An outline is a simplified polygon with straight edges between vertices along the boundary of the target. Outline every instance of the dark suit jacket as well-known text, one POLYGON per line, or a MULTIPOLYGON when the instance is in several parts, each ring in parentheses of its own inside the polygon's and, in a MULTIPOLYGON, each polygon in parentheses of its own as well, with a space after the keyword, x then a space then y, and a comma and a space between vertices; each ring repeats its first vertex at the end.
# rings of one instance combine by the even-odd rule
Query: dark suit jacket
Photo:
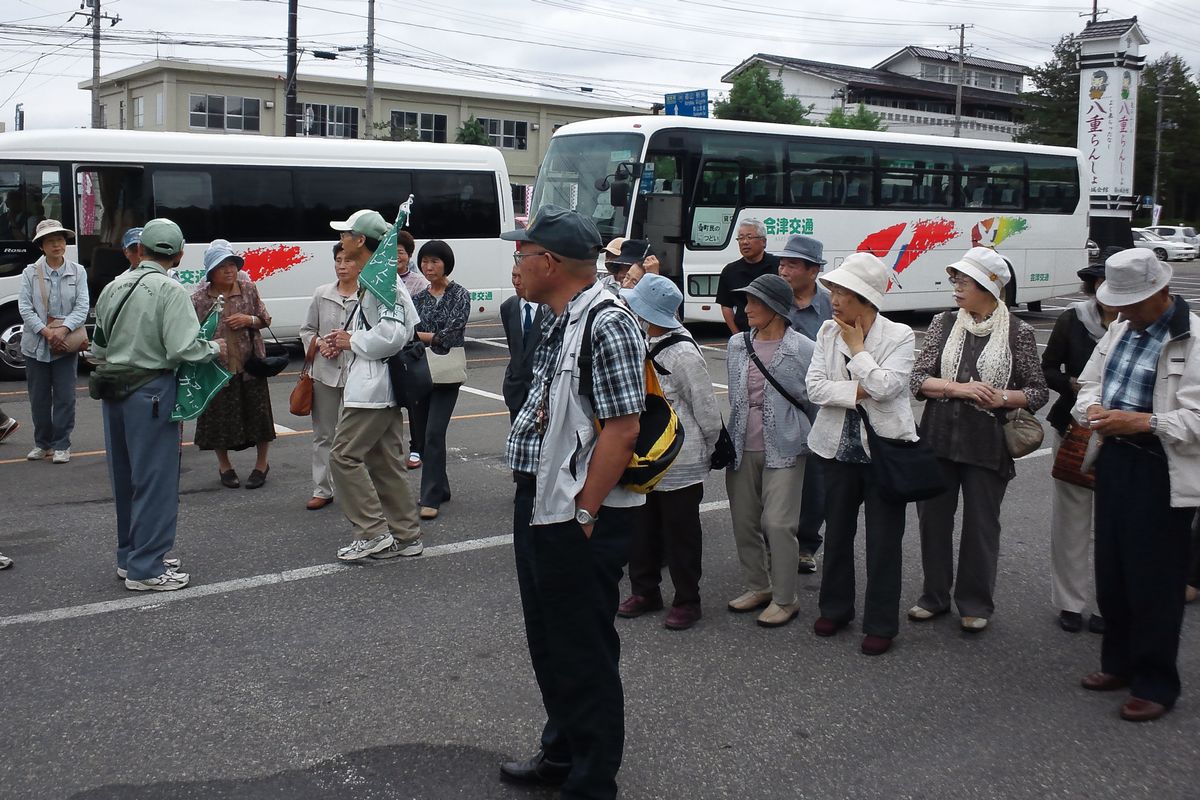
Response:
POLYGON ((541 324, 545 311, 539 306, 533 317, 533 325, 527 337, 524 335, 520 301, 518 297, 514 296, 503 301, 499 312, 506 336, 510 355, 510 359, 503 378, 502 395, 511 415, 515 416, 525 402, 532 379, 533 361, 533 354, 541 338, 541 324))

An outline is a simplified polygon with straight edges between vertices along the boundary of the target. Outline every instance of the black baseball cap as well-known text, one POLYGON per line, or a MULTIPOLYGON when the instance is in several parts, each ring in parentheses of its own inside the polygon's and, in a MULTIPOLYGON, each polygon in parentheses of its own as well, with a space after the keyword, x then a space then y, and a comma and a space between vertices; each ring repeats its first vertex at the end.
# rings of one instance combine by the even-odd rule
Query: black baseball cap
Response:
POLYGON ((568 258, 579 259, 595 258, 603 247, 601 236, 592 220, 574 211, 550 203, 538 209, 532 216, 525 228, 501 234, 501 239, 516 242, 533 242, 552 252, 568 258))
POLYGON ((647 240, 626 239, 621 245, 619 255, 608 258, 606 263, 622 265, 633 265, 641 262, 653 253, 647 240))

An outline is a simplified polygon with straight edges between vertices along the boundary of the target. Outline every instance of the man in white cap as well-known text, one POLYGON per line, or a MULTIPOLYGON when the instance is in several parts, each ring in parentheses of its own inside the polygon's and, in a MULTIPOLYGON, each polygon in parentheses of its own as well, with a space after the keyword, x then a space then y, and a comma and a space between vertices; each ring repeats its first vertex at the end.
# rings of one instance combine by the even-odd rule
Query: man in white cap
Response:
POLYGON ((1101 670, 1084 676, 1080 685, 1094 691, 1131 690, 1119 713, 1128 721, 1155 720, 1170 710, 1181 692, 1177 658, 1188 566, 1190 526, 1200 495, 1200 323, 1183 298, 1170 295, 1171 267, 1146 250, 1128 249, 1107 258, 1105 282, 1097 290, 1098 301, 1118 309, 1121 315, 1097 345, 1080 378, 1081 387, 1073 415, 1103 438, 1095 468, 1095 568, 1098 606, 1106 622, 1101 654, 1101 670))

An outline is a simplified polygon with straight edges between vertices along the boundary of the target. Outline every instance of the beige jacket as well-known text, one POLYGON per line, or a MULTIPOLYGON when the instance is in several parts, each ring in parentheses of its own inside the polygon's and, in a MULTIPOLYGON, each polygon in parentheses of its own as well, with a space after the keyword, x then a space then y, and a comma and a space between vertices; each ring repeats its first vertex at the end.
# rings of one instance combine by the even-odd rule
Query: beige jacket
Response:
MULTIPOLYGON (((348 313, 356 304, 356 297, 343 298, 337 289, 337 283, 333 282, 318 287, 315 291, 306 319, 299 332, 306 354, 313 339, 318 336, 322 337, 337 329, 344 329, 348 313)), ((311 374, 314 380, 331 387, 339 388, 344 386, 348 367, 353 354, 347 350, 335 359, 324 358, 319 352, 315 353, 311 374)))

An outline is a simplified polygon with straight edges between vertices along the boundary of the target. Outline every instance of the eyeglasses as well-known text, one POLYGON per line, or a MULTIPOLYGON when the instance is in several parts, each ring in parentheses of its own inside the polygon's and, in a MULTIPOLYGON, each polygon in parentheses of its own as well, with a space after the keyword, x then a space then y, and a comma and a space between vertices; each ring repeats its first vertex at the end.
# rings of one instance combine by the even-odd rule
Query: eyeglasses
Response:
POLYGON ((955 286, 964 285, 969 285, 972 281, 970 277, 960 274, 955 274, 948 278, 949 283, 955 286))
POLYGON ((765 241, 766 237, 765 236, 751 235, 740 235, 736 237, 736 242, 744 242, 756 240, 760 239, 765 241))
POLYGON ((519 267, 522 259, 526 257, 537 256, 549 256, 548 251, 540 251, 536 252, 517 252, 513 254, 514 265, 519 267))

